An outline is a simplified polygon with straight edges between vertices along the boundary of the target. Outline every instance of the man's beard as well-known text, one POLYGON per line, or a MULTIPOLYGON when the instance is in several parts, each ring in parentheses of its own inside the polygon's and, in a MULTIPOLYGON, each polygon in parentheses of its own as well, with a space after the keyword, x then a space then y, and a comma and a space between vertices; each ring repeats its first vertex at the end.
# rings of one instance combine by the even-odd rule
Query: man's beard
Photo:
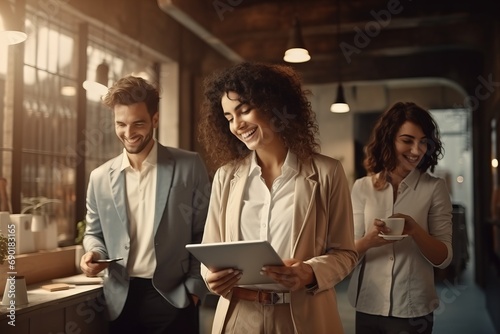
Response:
POLYGON ((151 131, 144 139, 141 144, 137 148, 133 150, 129 150, 125 144, 125 147, 126 151, 130 154, 138 154, 142 152, 145 148, 151 141, 153 136, 153 131, 151 131))

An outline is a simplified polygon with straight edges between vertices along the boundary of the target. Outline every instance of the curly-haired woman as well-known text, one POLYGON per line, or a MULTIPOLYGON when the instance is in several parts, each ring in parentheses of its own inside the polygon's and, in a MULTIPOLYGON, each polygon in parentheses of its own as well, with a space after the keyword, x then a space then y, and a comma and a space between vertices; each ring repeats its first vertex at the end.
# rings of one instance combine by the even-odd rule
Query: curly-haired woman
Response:
POLYGON ((350 273, 357 261, 353 235, 352 209, 347 180, 342 166, 339 161, 317 153, 319 146, 316 140, 318 127, 307 95, 296 72, 287 66, 255 63, 241 63, 214 74, 205 81, 205 102, 202 108, 199 139, 204 146, 210 164, 216 169, 203 241, 205 243, 244 240, 267 240, 284 260, 284 266, 265 266, 261 273, 272 278, 276 284, 237 286, 241 273, 232 267, 212 272, 202 265, 202 274, 210 290, 220 296, 213 325, 213 333, 343 333, 342 326, 337 308, 334 286, 350 273))

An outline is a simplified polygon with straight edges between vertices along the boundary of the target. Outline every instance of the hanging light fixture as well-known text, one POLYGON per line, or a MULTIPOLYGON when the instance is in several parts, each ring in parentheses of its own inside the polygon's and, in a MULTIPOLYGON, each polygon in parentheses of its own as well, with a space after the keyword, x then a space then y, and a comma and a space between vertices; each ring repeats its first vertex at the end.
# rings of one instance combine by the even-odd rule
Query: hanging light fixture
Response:
MULTIPOLYGON (((346 101, 342 84, 341 75, 340 57, 340 53, 338 50, 337 65, 339 82, 337 90, 337 96, 335 102, 330 106, 330 111, 334 113, 345 113, 350 111, 350 108, 346 101)), ((337 27, 336 31, 337 41, 340 45, 340 2, 341 1, 337 0, 337 27)))
POLYGON ((16 18, 14 10, 9 4, 8 2, 1 1, 0 5, 0 9, 2 14, 0 17, 0 27, 3 27, 0 30, 0 45, 5 46, 18 44, 23 42, 27 39, 27 35, 25 32, 17 30, 16 18))
POLYGON ((103 62, 97 66, 96 70, 95 79, 94 81, 90 80, 83 81, 83 87, 85 89, 93 94, 97 94, 101 96, 105 95, 108 90, 108 82, 109 66, 104 59, 103 62))
POLYGON ((350 111, 349 105, 347 103, 345 99, 344 90, 342 85, 340 81, 338 86, 337 93, 337 97, 334 103, 330 106, 330 111, 334 113, 345 113, 350 111))
POLYGON ((108 90, 109 72, 109 66, 105 60, 106 46, 106 30, 103 24, 103 46, 104 52, 103 61, 97 66, 95 76, 95 81, 87 80, 83 82, 83 86, 85 90, 87 90, 90 94, 94 95, 98 95, 100 97, 107 94, 108 90))
POLYGON ((287 62, 294 63, 300 63, 310 61, 311 57, 308 51, 305 46, 302 35, 301 30, 300 23, 297 16, 295 16, 292 29, 290 34, 287 51, 286 49, 283 59, 287 62))
POLYGON ((27 38, 27 34, 21 31, 9 30, 3 30, 5 31, 0 31, 0 45, 13 45, 18 44, 24 42, 27 38))

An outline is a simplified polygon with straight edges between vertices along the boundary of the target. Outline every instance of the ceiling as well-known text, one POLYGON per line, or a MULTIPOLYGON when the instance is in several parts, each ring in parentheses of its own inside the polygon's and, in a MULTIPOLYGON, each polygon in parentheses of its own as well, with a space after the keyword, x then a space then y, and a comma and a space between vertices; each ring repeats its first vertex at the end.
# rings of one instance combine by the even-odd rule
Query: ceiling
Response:
POLYGON ((202 38, 229 59, 235 61, 248 60, 282 64, 294 16, 299 19, 305 44, 313 59, 305 63, 293 64, 307 83, 326 83, 341 80, 345 81, 437 76, 452 78, 457 69, 474 60, 490 41, 488 31, 492 29, 492 22, 498 18, 500 2, 495 0, 353 0, 345 1, 310 0, 304 1, 274 0, 157 0, 159 7, 202 38))

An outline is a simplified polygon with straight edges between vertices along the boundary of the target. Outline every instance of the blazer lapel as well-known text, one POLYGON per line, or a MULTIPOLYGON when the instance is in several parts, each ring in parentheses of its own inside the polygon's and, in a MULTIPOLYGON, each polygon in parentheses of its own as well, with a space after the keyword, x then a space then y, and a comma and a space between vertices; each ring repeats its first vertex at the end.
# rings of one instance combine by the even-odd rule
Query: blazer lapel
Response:
POLYGON ((228 208, 226 226, 226 237, 230 239, 226 241, 239 241, 240 217, 244 189, 248 176, 250 164, 248 158, 235 170, 233 179, 231 180, 227 207, 228 208))
POLYGON ((315 197, 316 189, 318 184, 314 177, 317 173, 311 168, 312 160, 311 158, 307 163, 301 162, 299 163, 300 169, 296 179, 294 205, 294 219, 292 229, 292 241, 291 239, 292 247, 291 254, 294 255, 305 224, 308 223, 311 212, 315 207, 315 197))
POLYGON ((154 228, 153 233, 155 235, 163 215, 164 210, 166 206, 172 182, 173 174, 175 163, 174 159, 171 159, 167 149, 162 146, 158 144, 157 174, 156 197, 154 220, 154 228))
MULTIPOLYGON (((117 157, 111 165, 109 172, 110 183, 111 193, 113 200, 115 206, 120 220, 124 226, 127 226, 128 221, 127 216, 126 198, 125 179, 124 173, 120 169, 121 164, 123 157, 123 153, 117 157)), ((124 229, 127 231, 129 229, 124 229)))

